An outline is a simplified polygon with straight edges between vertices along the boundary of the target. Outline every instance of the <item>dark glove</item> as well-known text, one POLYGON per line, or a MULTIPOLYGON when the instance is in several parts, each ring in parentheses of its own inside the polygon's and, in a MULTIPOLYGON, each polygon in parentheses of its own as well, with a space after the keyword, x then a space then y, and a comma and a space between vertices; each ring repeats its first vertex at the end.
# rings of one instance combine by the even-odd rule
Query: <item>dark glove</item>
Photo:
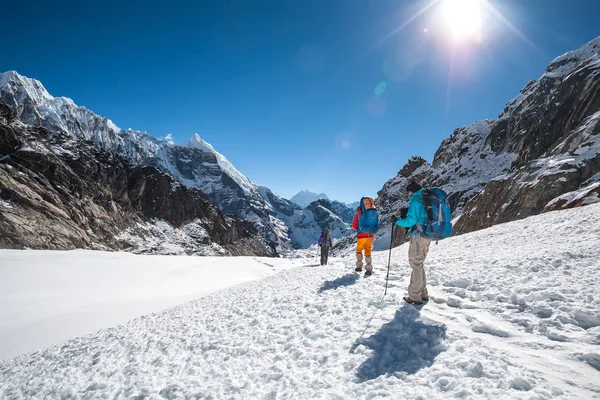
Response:
POLYGON ((395 224, 398 219, 399 218, 395 215, 393 215, 391 216, 392 224, 395 224))
POLYGON ((404 207, 400 209, 400 217, 401 219, 405 219, 407 215, 408 209, 407 207, 404 207))

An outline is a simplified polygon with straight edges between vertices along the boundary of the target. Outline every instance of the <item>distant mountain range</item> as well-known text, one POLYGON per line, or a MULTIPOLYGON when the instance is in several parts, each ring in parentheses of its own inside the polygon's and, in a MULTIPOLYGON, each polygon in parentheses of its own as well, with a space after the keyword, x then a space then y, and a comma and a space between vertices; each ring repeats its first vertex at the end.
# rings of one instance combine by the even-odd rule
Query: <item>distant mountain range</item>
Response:
POLYGON ((320 199, 325 199, 329 200, 329 198, 326 194, 322 193, 318 194, 307 190, 302 190, 292 197, 290 200, 296 204, 300 205, 302 207, 306 207, 311 203, 320 199))

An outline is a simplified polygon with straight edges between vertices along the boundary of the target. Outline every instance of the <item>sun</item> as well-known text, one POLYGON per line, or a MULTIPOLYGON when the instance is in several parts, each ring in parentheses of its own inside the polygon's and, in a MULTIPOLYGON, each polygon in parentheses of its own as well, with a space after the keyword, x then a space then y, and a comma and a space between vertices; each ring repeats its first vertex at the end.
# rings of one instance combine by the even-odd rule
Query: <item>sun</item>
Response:
POLYGON ((473 39, 479 40, 482 25, 481 10, 481 0, 443 0, 440 11, 446 26, 454 41, 461 41, 473 39))

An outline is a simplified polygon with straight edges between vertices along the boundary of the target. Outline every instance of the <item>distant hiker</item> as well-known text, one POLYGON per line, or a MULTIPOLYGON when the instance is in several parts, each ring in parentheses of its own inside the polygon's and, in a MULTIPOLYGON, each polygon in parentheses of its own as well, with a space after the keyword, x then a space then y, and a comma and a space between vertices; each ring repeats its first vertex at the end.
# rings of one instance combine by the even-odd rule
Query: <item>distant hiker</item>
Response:
POLYGON ((427 220, 427 215, 423 200, 421 185, 415 182, 411 182, 406 188, 409 201, 409 207, 405 215, 400 214, 404 218, 397 219, 392 215, 392 220, 396 225, 407 229, 410 228, 410 241, 408 253, 409 261, 412 271, 410 281, 408 288, 408 296, 403 299, 410 304, 422 304, 429 299, 426 281, 426 276, 424 268, 424 262, 428 252, 431 240, 422 236, 423 228, 427 220))
POLYGON ((332 247, 332 240, 331 235, 328 228, 325 228, 322 232, 320 237, 318 241, 318 245, 320 246, 321 250, 321 265, 327 265, 329 249, 332 247))
POLYGON ((379 223, 378 214, 376 209, 374 200, 369 197, 362 197, 356 211, 352 225, 353 230, 357 232, 356 265, 355 272, 361 272, 363 265, 363 250, 366 263, 366 268, 365 277, 372 275, 373 271, 371 252, 374 238, 374 234, 378 229, 379 223))

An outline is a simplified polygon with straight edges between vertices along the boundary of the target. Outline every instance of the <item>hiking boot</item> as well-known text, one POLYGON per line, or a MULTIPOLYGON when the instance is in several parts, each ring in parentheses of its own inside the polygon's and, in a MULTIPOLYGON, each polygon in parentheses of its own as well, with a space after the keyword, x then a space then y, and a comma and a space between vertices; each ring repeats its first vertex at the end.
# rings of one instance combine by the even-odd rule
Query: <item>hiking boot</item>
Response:
POLYGON ((428 302, 429 301, 429 297, 427 296, 423 297, 420 299, 424 302, 428 302))
POLYGON ((364 275, 364 277, 367 277, 372 275, 373 273, 373 271, 371 270, 367 270, 364 275))
POLYGON ((423 303, 424 302, 419 300, 417 301, 413 300, 408 297, 403 297, 403 299, 406 303, 416 305, 422 305, 423 303))
POLYGON ((362 271, 362 267, 356 267, 355 270, 357 272, 361 272, 362 271))

